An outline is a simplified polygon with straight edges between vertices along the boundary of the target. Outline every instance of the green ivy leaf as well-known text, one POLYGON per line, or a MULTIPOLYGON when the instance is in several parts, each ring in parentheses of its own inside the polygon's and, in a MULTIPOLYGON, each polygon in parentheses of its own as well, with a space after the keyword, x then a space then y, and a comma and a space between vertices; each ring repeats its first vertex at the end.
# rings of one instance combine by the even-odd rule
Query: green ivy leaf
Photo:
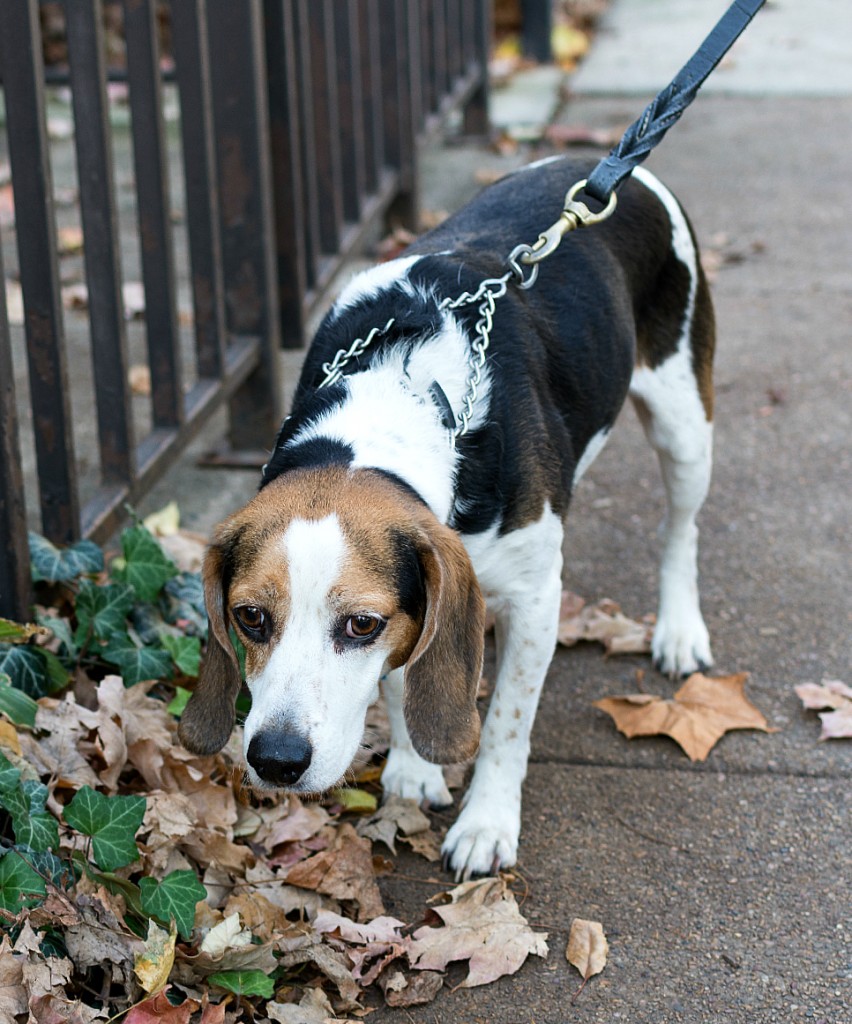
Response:
POLYGON ((162 640, 163 645, 170 654, 176 665, 183 675, 196 678, 199 672, 201 653, 201 642, 199 637, 191 636, 177 636, 163 633, 162 640))
POLYGON ((103 552, 96 544, 88 540, 83 540, 63 549, 58 548, 45 538, 30 531, 29 540, 32 580, 37 581, 57 582, 74 580, 82 575, 100 573, 104 568, 103 552))
POLYGON ((42 635, 46 635, 41 627, 36 625, 19 623, 15 621, 0 617, 0 642, 17 643, 27 643, 33 636, 42 635))
MULTIPOLYGON (((69 876, 69 864, 61 860, 51 851, 40 851, 28 850, 26 854, 26 860, 41 877, 49 879, 53 884, 64 888, 68 888, 69 876)), ((75 871, 73 865, 70 866, 70 874, 72 878, 78 877, 80 873, 75 871)))
POLYGON ((184 687, 175 686, 175 695, 166 708, 168 713, 180 718, 191 696, 191 691, 184 687))
POLYGON ((199 615, 206 619, 206 609, 203 586, 199 573, 187 572, 181 572, 166 584, 165 591, 179 603, 187 605, 199 615))
POLYGON ((214 973, 208 976, 208 982, 231 993, 244 996, 257 996, 268 999, 273 996, 275 987, 273 978, 258 970, 245 970, 243 971, 231 971, 214 973))
POLYGON ((78 624, 74 641, 81 647, 93 636, 103 640, 108 639, 112 634, 126 630, 126 619, 134 603, 135 597, 133 589, 125 583, 115 583, 99 586, 89 580, 81 580, 76 606, 76 612, 78 624))
POLYGON ((167 581, 176 575, 178 571, 173 562, 166 556, 158 542, 144 526, 139 525, 130 527, 124 530, 121 538, 125 564, 113 574, 116 578, 132 585, 141 601, 154 601, 167 581))
POLYGON ((0 752, 0 800, 2 800, 2 794, 8 790, 12 790, 19 786, 20 778, 20 772, 8 759, 5 755, 0 752))
POLYGON ((76 658, 78 651, 71 626, 68 620, 59 616, 51 615, 42 612, 37 614, 37 620, 40 625, 50 630, 54 637, 63 644, 69 657, 76 658))
POLYGON ((127 687, 143 681, 156 680, 170 677, 172 660, 168 652, 161 648, 137 647, 128 635, 116 633, 110 639, 108 644, 101 652, 101 656, 109 663, 117 666, 127 687))
POLYGON ((51 677, 45 653, 41 649, 31 646, 4 644, 0 643, 0 671, 10 679, 10 684, 33 698, 44 696, 52 690, 51 677))
POLYGON ((92 837, 94 858, 98 866, 103 870, 110 871, 133 863, 138 857, 135 835, 142 822, 146 808, 146 799, 140 796, 116 796, 108 797, 86 786, 79 790, 73 799, 63 810, 65 821, 82 834, 92 837))
POLYGON ((207 893, 205 887, 198 880, 194 871, 188 870, 174 870, 160 882, 150 876, 140 879, 141 904, 145 913, 155 918, 168 928, 173 917, 181 936, 186 940, 190 939, 194 923, 196 906, 199 901, 206 899, 207 893))
POLYGON ((50 682, 49 687, 50 692, 53 693, 64 688, 70 680, 70 672, 58 656, 51 651, 39 648, 40 652, 44 658, 50 682))
POLYGON ((12 723, 16 725, 25 725, 32 728, 35 723, 35 718, 38 705, 32 698, 18 689, 12 686, 10 677, 5 673, 0 673, 0 712, 5 713, 12 723))
POLYGON ((46 895, 46 886, 44 880, 26 861, 18 851, 11 850, 0 856, 0 908, 16 915, 24 907, 33 905, 46 895))
POLYGON ((7 791, 0 793, 0 800, 11 813, 17 845, 41 852, 59 848, 58 822, 45 808, 48 792, 48 788, 36 780, 28 780, 19 784, 17 790, 7 791))

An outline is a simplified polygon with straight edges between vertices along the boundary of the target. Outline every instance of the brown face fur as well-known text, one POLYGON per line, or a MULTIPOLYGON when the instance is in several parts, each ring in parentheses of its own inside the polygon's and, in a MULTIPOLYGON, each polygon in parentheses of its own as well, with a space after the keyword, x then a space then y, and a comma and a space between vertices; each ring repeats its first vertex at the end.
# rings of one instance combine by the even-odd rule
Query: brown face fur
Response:
MULTIPOLYGON (((415 749, 434 761, 461 760, 475 753, 480 725, 474 698, 481 668, 484 607, 470 562, 457 535, 439 523, 417 499, 378 472, 329 467, 288 473, 266 487, 244 508, 219 526, 205 561, 204 579, 212 637, 196 690, 184 714, 179 734, 188 748, 208 752, 224 745, 233 725, 233 702, 241 685, 227 635, 228 623, 236 629, 246 647, 246 678, 262 681, 266 692, 280 690, 280 707, 307 706, 313 698, 305 678, 291 678, 285 666, 290 654, 307 657, 307 664, 327 664, 329 678, 347 661, 346 640, 336 635, 332 626, 359 612, 374 612, 386 620, 369 666, 376 679, 348 681, 330 702, 304 712, 302 729, 314 729, 313 746, 335 745, 319 735, 338 703, 352 700, 351 714, 363 716, 361 695, 374 692, 380 672, 407 664, 405 712, 415 749), (299 580, 292 580, 286 539, 293 524, 316 523, 333 516, 343 540, 342 555, 323 597, 320 613, 332 627, 316 643, 317 651, 294 650, 303 640, 288 630, 302 592, 299 580), (233 611, 243 605, 263 609, 269 630, 262 642, 254 642, 240 628, 233 611)), ((250 743, 249 731, 269 727, 248 718, 246 744, 250 743)), ((272 706, 272 697, 264 696, 261 704, 272 706)))

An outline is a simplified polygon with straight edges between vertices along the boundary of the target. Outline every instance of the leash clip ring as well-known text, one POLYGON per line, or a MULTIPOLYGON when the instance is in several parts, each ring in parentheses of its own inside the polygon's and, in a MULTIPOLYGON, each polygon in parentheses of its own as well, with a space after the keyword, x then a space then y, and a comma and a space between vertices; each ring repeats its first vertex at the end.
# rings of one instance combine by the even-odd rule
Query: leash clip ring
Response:
POLYGON ((605 206, 599 212, 593 212, 585 203, 574 198, 587 185, 587 179, 582 179, 574 184, 566 193, 561 214, 558 220, 540 234, 536 242, 531 246, 524 244, 516 246, 509 255, 508 263, 518 280, 519 288, 528 289, 535 283, 538 271, 538 264, 553 253, 558 247, 565 234, 580 227, 590 226, 599 223, 608 218, 615 209, 617 198, 613 191, 605 206), (532 269, 526 278, 521 264, 532 269))
POLYGON ((508 266, 515 275, 518 287, 523 290, 531 288, 536 282, 539 270, 538 262, 529 258, 535 253, 533 247, 523 243, 518 245, 512 250, 507 259, 508 266))

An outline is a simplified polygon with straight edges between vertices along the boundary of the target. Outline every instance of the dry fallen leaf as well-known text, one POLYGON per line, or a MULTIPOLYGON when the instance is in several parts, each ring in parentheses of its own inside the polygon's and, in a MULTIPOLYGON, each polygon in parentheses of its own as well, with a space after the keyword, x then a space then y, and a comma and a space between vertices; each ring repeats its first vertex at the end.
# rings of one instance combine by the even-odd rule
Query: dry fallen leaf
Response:
POLYGON ((594 705, 612 716, 618 729, 629 738, 637 736, 668 735, 679 744, 691 760, 704 760, 712 748, 725 732, 735 729, 756 729, 772 733, 765 718, 744 696, 744 685, 749 673, 740 673, 723 677, 708 677, 695 672, 670 700, 647 694, 637 694, 621 697, 610 697, 595 701, 594 705))
POLYGON ((297 864, 287 872, 286 881, 293 885, 312 890, 343 900, 353 900, 358 906, 357 918, 360 922, 384 915, 384 909, 373 871, 371 845, 369 841, 358 836, 351 824, 345 823, 339 826, 332 846, 297 864))
POLYGON ((268 1002, 264 1013, 269 1019, 277 1024, 325 1024, 326 1021, 335 1019, 334 1009, 322 989, 308 989, 298 1004, 291 1003, 285 1004, 272 1001, 268 1002))
POLYGON ((587 605, 584 599, 568 591, 563 591, 557 641, 564 646, 572 646, 579 641, 597 641, 603 644, 608 654, 649 653, 653 632, 653 616, 647 616, 641 621, 627 618, 616 603, 605 598, 592 605, 587 605))
POLYGON ((443 986, 444 978, 442 974, 436 971, 423 970, 407 975, 400 971, 390 972, 380 980, 387 1004, 393 1008, 407 1007, 431 1002, 443 986))
POLYGON ((609 947, 601 923, 575 918, 571 924, 566 954, 566 958, 580 973, 584 981, 601 972, 606 965, 609 947))
POLYGON ((820 740, 844 738, 852 738, 852 688, 838 680, 826 680, 820 685, 808 683, 798 685, 794 688, 805 708, 821 711, 819 715, 822 725, 820 740))
POLYGON ((134 364, 128 368, 128 382, 133 395, 146 397, 150 396, 152 391, 151 376, 150 370, 148 366, 143 364, 134 364))
POLYGON ((82 228, 78 226, 67 226, 58 228, 57 235, 58 251, 60 256, 75 254, 82 251, 84 246, 84 238, 82 228))
POLYGON ((396 852, 395 843, 398 831, 403 834, 400 838, 413 836, 430 831, 430 821, 420 808, 415 800, 390 795, 375 813, 359 822, 357 826, 358 834, 371 840, 383 842, 395 856, 396 852))
POLYGON ((134 964, 134 972, 143 990, 150 995, 155 995, 165 988, 174 963, 175 954, 176 928, 173 924, 170 931, 160 928, 153 920, 149 920, 147 937, 143 951, 136 956, 134 964))
POLYGON ((172 1005, 165 990, 157 993, 133 1007, 124 1019, 125 1024, 188 1024, 194 1012, 198 1009, 200 1004, 195 999, 187 999, 178 1005, 172 1005))
POLYGON ((464 883, 444 894, 451 902, 432 911, 443 923, 444 927, 423 927, 414 933, 408 948, 408 956, 412 967, 421 970, 443 970, 450 962, 469 959, 469 973, 459 987, 472 987, 489 983, 505 975, 515 973, 531 953, 543 957, 547 955, 546 933, 536 933, 531 930, 502 878, 485 878, 464 883))

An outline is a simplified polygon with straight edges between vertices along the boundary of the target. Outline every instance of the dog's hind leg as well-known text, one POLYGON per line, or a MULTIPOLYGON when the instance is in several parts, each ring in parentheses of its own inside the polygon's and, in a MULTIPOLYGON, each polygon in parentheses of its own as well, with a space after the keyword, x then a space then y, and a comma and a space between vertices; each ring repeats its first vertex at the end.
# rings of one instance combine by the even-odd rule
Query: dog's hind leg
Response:
POLYGON ((707 495, 711 473, 712 449, 712 361, 714 345, 714 327, 712 305, 689 224, 673 197, 649 174, 639 178, 660 197, 672 223, 672 242, 669 258, 663 270, 660 297, 639 325, 638 364, 631 382, 630 393, 647 436, 658 455, 667 497, 667 513, 663 528, 659 609, 652 647, 655 664, 668 675, 687 674, 712 664, 709 637, 699 606, 696 517, 707 495))

